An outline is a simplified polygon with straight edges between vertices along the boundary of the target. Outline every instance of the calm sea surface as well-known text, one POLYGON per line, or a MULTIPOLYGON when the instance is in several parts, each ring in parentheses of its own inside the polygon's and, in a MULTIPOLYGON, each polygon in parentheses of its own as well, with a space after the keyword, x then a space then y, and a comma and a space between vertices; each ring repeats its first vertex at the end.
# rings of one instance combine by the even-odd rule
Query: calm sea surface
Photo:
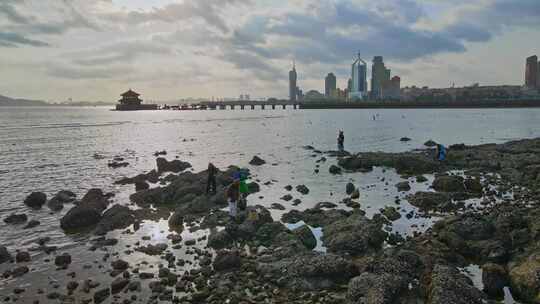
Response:
MULTIPOLYGON (((448 145, 458 143, 475 144, 507 141, 540 136, 540 109, 431 110, 427 109, 403 110, 248 110, 115 112, 105 108, 60 108, 54 107, 32 108, 0 108, 0 219, 14 212, 24 212, 32 219, 40 220, 41 226, 25 231, 19 226, 9 226, 0 221, 0 244, 15 249, 30 248, 38 237, 48 236, 64 251, 76 250, 90 237, 86 235, 64 235, 59 226, 59 220, 69 206, 59 213, 50 213, 46 207, 38 211, 29 210, 22 202, 31 191, 43 191, 50 197, 62 189, 74 191, 80 198, 88 189, 96 187, 116 193, 114 203, 127 204, 129 195, 134 191, 133 185, 117 186, 112 183, 124 176, 133 176, 155 168, 154 151, 166 150, 168 159, 179 158, 192 164, 196 172, 205 169, 209 161, 222 168, 232 165, 249 167, 261 184, 263 200, 255 196, 252 202, 268 206, 278 201, 291 210, 291 205, 278 199, 286 193, 283 186, 305 184, 312 190, 305 196, 294 193, 295 198, 300 198, 303 202, 297 209, 309 208, 322 201, 336 202, 344 198, 345 184, 351 180, 361 188, 361 208, 372 214, 385 205, 392 205, 398 194, 393 185, 402 179, 391 171, 384 173, 379 169, 367 174, 358 173, 333 176, 328 173, 328 167, 336 161, 331 159, 321 165, 319 174, 314 173, 316 158, 301 146, 312 145, 321 151, 335 149, 337 133, 341 128, 345 133, 345 148, 349 151, 379 151, 394 152, 421 148, 426 140, 431 139, 448 145), (111 169, 106 164, 116 156, 124 157, 131 165, 125 168, 111 169), (253 155, 258 155, 267 161, 267 165, 255 168, 247 165, 253 155), (410 137, 412 141, 405 143, 400 142, 400 137, 410 137), (94 159, 96 153, 104 156, 104 159, 94 159), (379 180, 383 174, 389 186, 379 180)), ((154 239, 165 239, 166 224, 156 223, 140 231, 152 235, 154 239)), ((410 233, 411 225, 403 218, 394 224, 396 230, 410 233)), ((48 265, 34 264, 35 271, 46 273, 48 265)), ((85 250, 80 250, 81 255, 88 259, 95 259, 85 250)), ((278 219, 284 211, 274 211, 274 218, 278 219)), ((427 189, 427 185, 416 185, 415 189, 427 189)), ((45 256, 32 257, 38 261, 45 256)))

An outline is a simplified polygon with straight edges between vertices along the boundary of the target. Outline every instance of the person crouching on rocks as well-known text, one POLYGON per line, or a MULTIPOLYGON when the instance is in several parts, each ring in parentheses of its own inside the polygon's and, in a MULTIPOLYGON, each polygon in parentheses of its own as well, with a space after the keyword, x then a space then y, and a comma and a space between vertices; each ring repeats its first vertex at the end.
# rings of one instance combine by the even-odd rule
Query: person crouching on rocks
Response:
POLYGON ((229 186, 226 192, 229 208, 229 214, 232 219, 236 219, 237 213, 237 206, 239 198, 239 179, 234 179, 233 183, 229 186))
POLYGON ((209 163, 208 168, 208 175, 206 193, 208 194, 210 193, 215 194, 216 192, 217 183, 216 182, 216 178, 217 168, 211 163, 209 163))

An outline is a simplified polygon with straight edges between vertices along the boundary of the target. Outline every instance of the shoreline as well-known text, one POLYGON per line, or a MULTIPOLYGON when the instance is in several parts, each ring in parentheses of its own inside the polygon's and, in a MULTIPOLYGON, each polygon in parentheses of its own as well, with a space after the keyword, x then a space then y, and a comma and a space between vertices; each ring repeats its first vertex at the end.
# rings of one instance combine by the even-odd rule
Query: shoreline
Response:
MULTIPOLYGON (((100 268, 107 269, 105 277, 98 278, 101 286, 84 290, 91 283, 76 280, 81 288, 70 289, 72 280, 62 281, 68 288, 60 286, 37 294, 36 298, 59 299, 93 299, 95 303, 115 297, 132 301, 134 296, 154 300, 194 303, 222 303, 222 299, 260 301, 266 299, 286 303, 337 303, 375 300, 382 298, 393 300, 412 298, 427 300, 424 294, 430 294, 432 303, 450 303, 447 299, 458 298, 469 303, 480 303, 489 296, 496 298, 501 289, 487 281, 487 290, 483 293, 468 282, 467 277, 454 269, 472 264, 483 266, 482 270, 512 286, 512 294, 528 301, 527 289, 540 290, 540 286, 522 279, 528 268, 540 269, 540 265, 527 258, 535 253, 534 224, 540 217, 537 176, 540 172, 540 138, 503 143, 474 146, 451 145, 448 161, 444 163, 434 161, 430 149, 398 153, 369 152, 353 154, 319 150, 309 146, 304 147, 307 153, 329 164, 334 175, 367 172, 380 167, 398 172, 404 181, 390 186, 405 190, 415 183, 425 183, 421 177, 433 175, 432 191, 411 193, 407 199, 416 209, 404 211, 405 201, 397 200, 368 219, 353 189, 347 184, 347 198, 340 201, 325 202, 304 211, 288 211, 280 219, 272 218, 266 207, 250 205, 260 214, 256 220, 249 219, 244 212, 237 223, 231 222, 224 210, 223 192, 235 168, 218 174, 218 195, 209 197, 200 192, 207 173, 186 171, 190 164, 179 161, 157 161, 157 169, 129 179, 117 180, 121 184, 134 184, 138 190, 129 197, 136 210, 109 202, 110 197, 99 190, 91 190, 68 213, 77 217, 64 216, 61 222, 64 228, 80 225, 79 218, 87 218, 89 208, 99 215, 95 221, 84 226, 97 234, 91 246, 105 253, 102 261, 96 263, 100 268), (127 237, 137 232, 138 227, 159 219, 166 220, 169 230, 166 240, 154 240, 138 234, 142 239, 128 243, 131 253, 119 248, 109 232, 120 232, 127 237), (384 229, 400 218, 430 217, 442 215, 442 219, 425 232, 407 236, 390 233, 384 229), (151 269, 140 261, 131 262, 129 256, 135 254, 153 255, 163 266, 151 269), (313 251, 313 226, 322 228, 322 242, 328 253, 322 254, 313 251), (185 250, 194 254, 193 267, 188 267, 176 250, 185 250), (187 239, 184 231, 203 232, 207 229, 209 233, 187 239), (283 224, 294 224, 302 221, 307 224, 291 231, 283 224), (466 205, 468 201, 480 197, 478 204, 466 205), (447 279, 457 282, 458 286, 448 285, 447 279), (517 191, 516 185, 530 190, 517 191), (463 170, 463 175, 455 174, 455 170, 463 170), (248 253, 242 245, 248 245, 248 253)), ((3 263, 9 266, 4 278, 21 278, 16 285, 23 285, 30 274, 21 273, 27 262, 23 261, 16 264, 3 263)), ((49 275, 71 273, 71 256, 68 264, 58 261, 59 268, 49 275)), ((51 252, 56 264, 61 252, 56 253, 44 241, 37 250, 51 252)), ((35 290, 21 290, 14 287, 13 298, 23 299, 35 290)), ((298 185, 282 192, 298 195, 309 190, 298 185)), ((281 208, 290 201, 285 197, 271 208, 281 208)), ((259 188, 257 181, 251 183, 252 196, 256 196, 259 188)), ((21 254, 11 249, 9 253, 17 258, 21 254)), ((87 271, 79 269, 80 280, 87 271)))
POLYGON ((366 102, 362 101, 356 102, 316 102, 310 103, 308 102, 300 103, 300 109, 462 109, 511 108, 536 108, 540 107, 540 100, 495 100, 491 101, 474 101, 452 102, 420 102, 392 101, 366 102))

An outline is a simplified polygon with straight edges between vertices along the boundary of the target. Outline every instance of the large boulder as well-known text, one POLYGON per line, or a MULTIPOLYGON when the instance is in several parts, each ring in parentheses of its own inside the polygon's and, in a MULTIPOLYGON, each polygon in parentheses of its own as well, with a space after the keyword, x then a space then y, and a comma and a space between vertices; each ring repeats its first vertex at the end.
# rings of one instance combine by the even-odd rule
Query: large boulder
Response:
POLYGON ((82 199, 80 203, 68 211, 61 220, 61 228, 65 230, 79 229, 89 227, 97 224, 101 219, 103 211, 107 208, 108 203, 108 197, 99 189, 91 189, 82 199))
POLYGON ((127 227, 133 224, 135 219, 134 215, 132 210, 125 206, 118 205, 114 205, 105 212, 103 213, 102 218, 96 227, 95 234, 99 235, 103 235, 110 231, 118 229, 122 229, 127 227))
POLYGON ((429 289, 429 294, 428 303, 433 304, 480 304, 485 302, 482 292, 475 287, 470 279, 458 271, 455 267, 437 264, 432 271, 429 289))
POLYGON ((47 197, 45 193, 39 192, 34 192, 27 196, 25 200, 24 199, 24 204, 31 208, 38 209, 39 209, 46 203, 47 199, 47 197))
POLYGON ((213 263, 214 270, 218 271, 222 271, 236 269, 240 268, 241 264, 241 260, 238 251, 233 251, 219 250, 217 254, 213 263))
POLYGON ((411 187, 408 181, 405 181, 398 183, 395 185, 398 191, 403 192, 411 190, 411 187))
POLYGON ((398 302, 398 297, 401 292, 407 288, 407 282, 403 277, 396 275, 387 273, 377 274, 365 272, 359 276, 352 279, 348 285, 347 300, 352 304, 389 304, 398 302))
POLYGON ((220 249, 228 247, 232 245, 233 241, 233 240, 229 233, 225 230, 217 231, 214 228, 210 234, 208 238, 208 247, 215 249, 220 249))
POLYGON ((273 260, 268 262, 262 261, 257 264, 257 272, 273 279, 290 288, 307 291, 312 290, 330 289, 340 285, 345 284, 353 277, 358 274, 357 270, 352 262, 340 256, 332 254, 321 254, 312 251, 299 254, 297 253, 278 259, 273 260))
POLYGON ((178 160, 168 161, 164 158, 161 157, 156 159, 157 166, 157 170, 159 174, 166 172, 170 172, 177 173, 181 172, 191 167, 191 164, 178 160))
POLYGON ((388 234, 382 230, 381 224, 368 219, 357 211, 342 221, 337 221, 324 227, 323 242, 330 252, 343 253, 348 253, 352 255, 360 255, 380 249, 388 234))
POLYGON ((459 176, 443 175, 438 175, 440 176, 436 176, 432 186, 436 191, 447 192, 465 192, 464 178, 459 176))
POLYGON ((511 269, 510 272, 510 276, 511 288, 515 296, 519 299, 528 303, 540 303, 540 278, 537 273, 540 273, 540 255, 533 254, 524 261, 511 269))
POLYGON ((317 243, 316 239, 311 230, 307 225, 303 225, 293 230, 293 232, 308 249, 312 250, 316 247, 317 243))
POLYGON ((418 207, 421 211, 430 211, 449 212, 454 210, 458 206, 453 203, 451 196, 447 193, 435 192, 428 192, 420 191, 406 197, 411 205, 418 207))
POLYGON ((508 273, 504 267, 498 264, 491 263, 487 263, 482 266, 482 282, 484 286, 484 290, 489 296, 494 297, 502 297, 504 294, 503 288, 509 285, 508 273))
POLYGON ((329 173, 334 174, 334 175, 341 174, 341 168, 335 165, 331 165, 329 168, 329 173))

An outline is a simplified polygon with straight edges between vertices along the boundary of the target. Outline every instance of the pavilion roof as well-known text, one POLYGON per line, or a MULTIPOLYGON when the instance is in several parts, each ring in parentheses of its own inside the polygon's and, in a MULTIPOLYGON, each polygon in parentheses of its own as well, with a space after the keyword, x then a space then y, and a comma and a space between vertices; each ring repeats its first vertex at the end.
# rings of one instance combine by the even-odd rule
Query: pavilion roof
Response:
POLYGON ((141 95, 137 93, 130 89, 128 91, 122 94, 121 95, 121 96, 126 97, 134 97, 132 96, 137 97, 141 95))

